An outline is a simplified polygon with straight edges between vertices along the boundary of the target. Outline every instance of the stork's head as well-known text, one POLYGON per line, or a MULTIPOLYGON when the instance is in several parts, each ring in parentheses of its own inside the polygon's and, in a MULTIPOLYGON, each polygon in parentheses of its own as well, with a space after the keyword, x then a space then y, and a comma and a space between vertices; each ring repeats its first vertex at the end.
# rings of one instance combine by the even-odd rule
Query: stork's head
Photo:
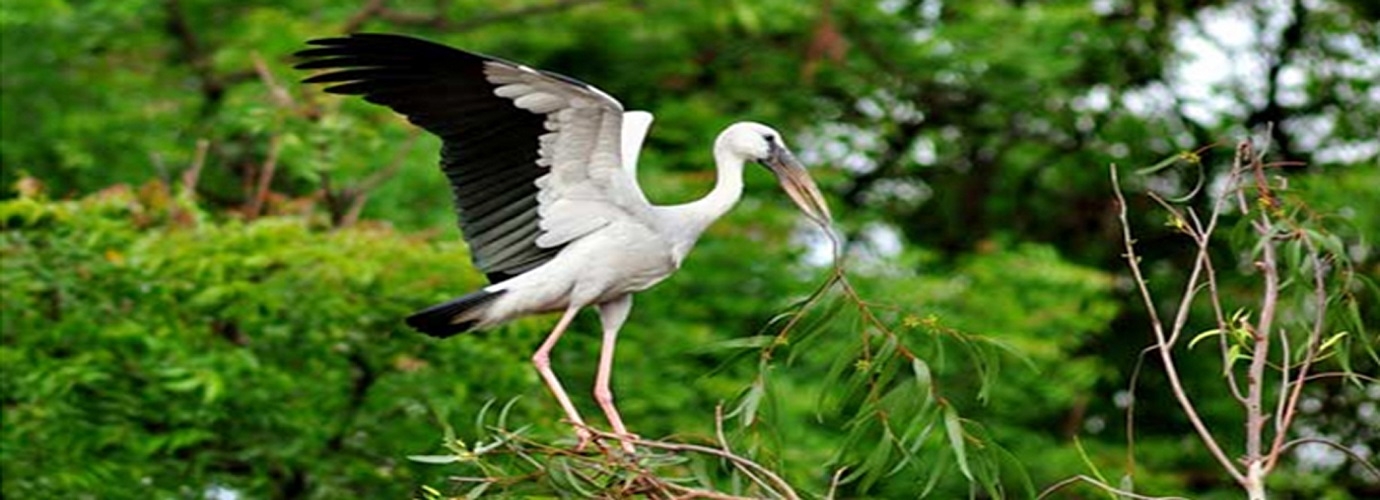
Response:
POLYGON ((831 216, 824 198, 804 167, 789 150, 778 132, 763 124, 752 122, 740 122, 731 126, 722 133, 716 142, 716 149, 763 165, 775 174, 783 189, 807 216, 824 226, 828 226, 831 216))

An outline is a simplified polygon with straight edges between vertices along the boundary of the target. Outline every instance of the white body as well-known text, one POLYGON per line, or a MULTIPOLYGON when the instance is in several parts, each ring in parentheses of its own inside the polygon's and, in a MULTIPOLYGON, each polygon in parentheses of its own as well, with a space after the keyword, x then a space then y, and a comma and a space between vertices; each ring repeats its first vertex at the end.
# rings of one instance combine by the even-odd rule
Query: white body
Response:
MULTIPOLYGON (((757 136, 763 126, 745 123, 726 130, 716 142, 715 155, 718 171, 718 182, 709 195, 695 202, 672 206, 652 206, 650 210, 638 214, 616 213, 602 226, 572 241, 547 263, 512 279, 484 288, 488 291, 505 291, 484 309, 477 327, 482 328, 534 313, 563 311, 571 307, 603 303, 650 288, 677 271, 705 228, 730 209, 741 198, 743 169, 746 159, 735 137, 739 135, 757 136)), ((650 123, 650 115, 644 113, 646 120, 624 120, 625 126, 638 127, 640 131, 623 134, 624 144, 624 151, 638 151, 650 123)), ((635 176, 635 165, 623 165, 629 176, 635 176)), ((600 216, 611 217, 605 210, 600 216)))

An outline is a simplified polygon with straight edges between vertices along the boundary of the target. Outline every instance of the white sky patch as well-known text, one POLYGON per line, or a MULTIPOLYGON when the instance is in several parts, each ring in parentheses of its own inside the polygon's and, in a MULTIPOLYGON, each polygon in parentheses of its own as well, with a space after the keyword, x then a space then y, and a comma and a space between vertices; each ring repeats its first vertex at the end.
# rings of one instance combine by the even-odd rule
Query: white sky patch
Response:
POLYGON ((916 139, 912 145, 909 157, 914 163, 924 166, 930 166, 936 164, 938 157, 937 148, 932 139, 921 137, 916 139))
POLYGON ((203 492, 203 498, 207 500, 238 500, 242 497, 239 491, 220 485, 214 484, 207 487, 203 492))
POLYGON ((828 165, 855 173, 869 172, 876 168, 876 157, 881 145, 881 138, 877 131, 843 123, 826 123, 803 134, 800 141, 799 158, 808 165, 828 165))
MULTIPOLYGON (((1255 2, 1237 2, 1224 7, 1203 9, 1193 20, 1181 21, 1173 31, 1178 60, 1170 66, 1167 82, 1129 91, 1121 95, 1121 104, 1134 115, 1147 116, 1174 112, 1178 107, 1188 119, 1210 128, 1237 125, 1251 110, 1261 108, 1268 102, 1269 68, 1284 31, 1293 20, 1290 0, 1260 0, 1255 2)), ((1307 104, 1310 84, 1333 79, 1380 80, 1380 55, 1356 33, 1331 34, 1323 42, 1334 55, 1322 61, 1312 54, 1296 53, 1291 61, 1281 67, 1276 82, 1276 100, 1287 108, 1307 104)), ((1300 148, 1313 151, 1317 162, 1344 164, 1361 162, 1380 154, 1380 140, 1341 141, 1334 138, 1337 114, 1347 110, 1325 110, 1320 113, 1293 116, 1284 124, 1300 148)), ((1343 99, 1369 101, 1371 105, 1380 105, 1380 84, 1367 89, 1365 96, 1347 95, 1343 99)), ((1316 11, 1339 8, 1327 0, 1305 0, 1306 8, 1316 11)), ((1095 86, 1075 104, 1092 108, 1099 91, 1095 86)), ((1111 8, 1117 2, 1094 0, 1093 7, 1111 8)), ((1176 137, 1176 146, 1182 148, 1196 147, 1184 144, 1176 137)))
POLYGON ((877 257, 888 259, 899 256, 903 248, 903 239, 900 232, 893 226, 880 223, 874 223, 867 226, 863 232, 863 237, 877 257))
POLYGON ((833 263, 833 249, 831 240, 821 232, 819 226, 802 221, 795 230, 793 239, 797 245, 801 246, 807 250, 802 257, 803 264, 813 268, 821 268, 829 266, 833 263))
POLYGON ((1174 89, 1162 83, 1154 83, 1142 88, 1124 93, 1121 97, 1121 103, 1128 111, 1138 116, 1145 116, 1164 113, 1170 113, 1174 111, 1176 95, 1174 89))
POLYGON ((1253 94, 1263 97, 1265 84, 1261 79, 1266 73, 1266 67, 1258 57, 1251 56, 1258 37, 1247 13, 1234 9, 1209 9, 1199 15, 1199 23, 1183 22, 1177 27, 1175 36, 1183 62, 1172 70, 1169 79, 1174 92, 1184 104, 1184 114, 1196 122, 1215 125, 1222 116, 1242 116, 1246 110, 1240 98, 1251 99, 1253 94), (1229 92, 1233 88, 1240 88, 1248 95, 1236 96, 1229 92))
POLYGON ((1096 112, 1103 112, 1108 110, 1111 105, 1111 90, 1109 86, 1105 84, 1099 84, 1092 87, 1082 96, 1074 99, 1071 104, 1071 108, 1077 111, 1096 112))

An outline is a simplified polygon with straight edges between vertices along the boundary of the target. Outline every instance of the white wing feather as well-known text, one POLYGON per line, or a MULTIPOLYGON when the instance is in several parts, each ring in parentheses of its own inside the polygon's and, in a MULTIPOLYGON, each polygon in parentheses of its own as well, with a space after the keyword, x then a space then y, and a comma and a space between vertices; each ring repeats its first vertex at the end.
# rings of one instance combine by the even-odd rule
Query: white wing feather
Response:
POLYGON ((486 62, 486 78, 496 87, 494 94, 512 100, 517 107, 546 116, 547 133, 541 136, 539 165, 549 167, 551 171, 537 180, 541 234, 535 243, 546 248, 562 245, 620 219, 650 220, 651 207, 637 185, 634 174, 627 168, 629 157, 633 162, 651 121, 650 114, 634 111, 632 124, 641 130, 630 132, 621 103, 594 87, 552 77, 523 66, 514 66, 496 62, 486 62))
POLYGON ((639 155, 646 137, 654 118, 650 112, 644 111, 628 111, 623 114, 623 122, 621 140, 623 168, 635 177, 639 155))

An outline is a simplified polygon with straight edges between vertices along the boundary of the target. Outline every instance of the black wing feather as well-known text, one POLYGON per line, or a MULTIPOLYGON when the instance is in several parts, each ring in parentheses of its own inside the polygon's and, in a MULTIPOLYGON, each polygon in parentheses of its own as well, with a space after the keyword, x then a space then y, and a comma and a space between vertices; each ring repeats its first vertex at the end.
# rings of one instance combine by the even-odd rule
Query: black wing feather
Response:
MULTIPOLYGON (((417 125, 444 140, 440 164, 450 183, 462 233, 471 247, 472 260, 495 284, 549 261, 561 248, 542 248, 535 244, 539 234, 535 180, 548 172, 538 164, 540 136, 545 133, 545 117, 519 108, 510 100, 493 94, 494 86, 485 78, 484 63, 514 64, 415 38, 384 34, 354 34, 347 37, 319 39, 307 42, 315 47, 296 53, 303 60, 295 68, 328 71, 305 79, 304 83, 329 84, 325 92, 361 96, 367 101, 392 108, 417 125)), ((546 73, 569 83, 585 85, 568 77, 546 73)))

